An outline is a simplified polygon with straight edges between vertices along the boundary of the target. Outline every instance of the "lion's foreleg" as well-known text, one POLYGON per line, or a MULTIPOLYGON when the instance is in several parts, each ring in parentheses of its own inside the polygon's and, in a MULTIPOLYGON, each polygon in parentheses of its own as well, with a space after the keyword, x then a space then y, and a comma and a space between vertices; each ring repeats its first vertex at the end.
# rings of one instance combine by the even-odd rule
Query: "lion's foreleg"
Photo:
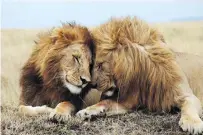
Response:
POLYGON ((19 108, 19 113, 23 115, 31 116, 35 116, 41 114, 50 113, 54 110, 53 109, 46 106, 47 105, 41 106, 36 106, 34 107, 30 106, 20 105, 19 108))
POLYGON ((50 119, 54 119, 58 121, 64 121, 68 120, 75 111, 75 108, 70 102, 66 101, 64 102, 62 102, 57 105, 54 109, 46 106, 47 105, 39 106, 34 106, 36 107, 21 105, 19 107, 19 113, 23 115, 31 116, 35 116, 41 114, 48 114, 50 113, 49 117, 50 119))
POLYGON ((202 112, 201 104, 199 99, 192 93, 192 91, 189 86, 188 82, 186 80, 181 84, 179 85, 180 89, 180 93, 175 97, 177 102, 177 105, 180 107, 181 111, 181 117, 179 123, 179 124, 183 130, 184 131, 188 131, 191 133, 197 134, 199 133, 203 133, 203 122, 200 117, 200 115, 202 112))
POLYGON ((106 115, 108 116, 113 115, 124 114, 128 112, 129 110, 121 104, 118 103, 112 100, 103 100, 96 104, 86 108, 80 111, 76 114, 76 116, 84 119, 86 118, 90 118, 94 116, 99 116, 106 115))
POLYGON ((202 133, 203 131, 203 121, 201 120, 199 114, 200 116, 201 108, 200 102, 194 95, 190 95, 192 96, 185 97, 182 103, 180 109, 181 107, 181 118, 179 122, 179 124, 183 130, 184 131, 190 131, 188 132, 196 134, 198 133, 202 133))

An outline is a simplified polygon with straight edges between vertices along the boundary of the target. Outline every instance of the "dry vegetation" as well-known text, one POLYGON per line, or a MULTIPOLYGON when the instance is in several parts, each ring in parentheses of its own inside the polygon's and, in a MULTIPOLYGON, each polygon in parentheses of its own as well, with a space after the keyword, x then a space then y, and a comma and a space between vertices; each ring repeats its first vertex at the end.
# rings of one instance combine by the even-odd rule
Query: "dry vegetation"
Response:
MULTIPOLYGON (((59 125, 51 124, 45 120, 44 126, 40 125, 40 124, 46 116, 42 117, 28 118, 23 118, 16 114, 16 108, 18 104, 19 92, 19 74, 20 70, 24 63, 27 59, 33 47, 36 36, 41 30, 26 30, 12 29, 10 30, 1 30, 1 43, 2 47, 1 58, 1 96, 2 126, 3 130, 2 134, 37 134, 35 133, 49 134, 53 133, 54 134, 89 134, 87 133, 96 134, 127 134, 131 133, 133 134, 154 133, 179 134, 183 134, 178 127, 177 123, 179 115, 168 116, 153 116, 153 114, 144 114, 140 112, 120 117, 106 119, 105 118, 99 119, 89 124, 84 125, 82 122, 77 120, 69 123, 69 125, 59 125), (31 127, 28 132, 24 131, 30 126, 31 127), (82 128, 77 125, 83 125, 82 128), (48 131, 49 127, 52 129, 48 131), (99 131, 100 128, 102 132, 99 131)), ((175 51, 192 53, 203 56, 203 22, 187 22, 183 23, 178 23, 156 24, 158 28, 165 36, 166 40, 171 48, 175 50, 175 51)))

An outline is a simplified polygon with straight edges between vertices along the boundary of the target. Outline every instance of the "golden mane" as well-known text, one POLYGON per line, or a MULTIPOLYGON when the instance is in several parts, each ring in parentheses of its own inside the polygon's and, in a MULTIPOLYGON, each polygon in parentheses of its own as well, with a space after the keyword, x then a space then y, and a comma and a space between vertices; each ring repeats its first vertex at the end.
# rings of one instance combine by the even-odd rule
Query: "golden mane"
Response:
MULTIPOLYGON (((35 106, 43 105, 45 104, 49 106, 54 107, 60 102, 68 99, 79 98, 78 101, 74 99, 74 101, 77 101, 77 105, 74 105, 80 107, 82 104, 81 100, 89 90, 90 86, 86 87, 84 91, 82 91, 80 97, 72 96, 72 92, 65 90, 69 88, 65 88, 61 75, 62 69, 61 59, 65 54, 63 53, 64 49, 67 49, 70 45, 81 44, 85 46, 89 49, 92 54, 93 52, 93 45, 90 33, 86 27, 81 26, 74 23, 65 23, 61 27, 57 27, 52 29, 48 32, 42 33, 39 36, 39 40, 37 41, 33 52, 25 64, 22 69, 20 80, 20 85, 22 89, 20 100, 20 104, 30 105, 35 106)), ((91 55, 88 51, 86 55, 91 55)))
POLYGON ((134 18, 126 17, 128 18, 113 18, 108 22, 92 30, 92 33, 96 47, 96 61, 106 61, 105 57, 108 56, 112 58, 113 68, 113 74, 120 91, 120 100, 126 99, 129 94, 133 94, 137 104, 143 105, 147 106, 150 110, 164 110, 169 111, 174 104, 174 96, 178 90, 176 87, 181 80, 179 69, 175 62, 174 63, 175 58, 173 54, 169 49, 165 47, 164 42, 163 36, 155 29, 150 26, 146 23, 134 17, 134 18))
POLYGON ((35 42, 37 42, 37 46, 35 49, 35 50, 32 55, 33 55, 33 62, 35 62, 37 67, 39 70, 40 75, 43 75, 44 71, 46 68, 48 62, 53 60, 55 61, 59 61, 61 57, 60 54, 62 53, 60 53, 63 49, 72 44, 83 44, 89 46, 91 50, 91 52, 93 51, 92 41, 91 37, 87 28, 79 25, 77 25, 74 23, 65 23, 61 26, 63 27, 57 27, 52 29, 48 32, 39 34, 39 40, 35 42))

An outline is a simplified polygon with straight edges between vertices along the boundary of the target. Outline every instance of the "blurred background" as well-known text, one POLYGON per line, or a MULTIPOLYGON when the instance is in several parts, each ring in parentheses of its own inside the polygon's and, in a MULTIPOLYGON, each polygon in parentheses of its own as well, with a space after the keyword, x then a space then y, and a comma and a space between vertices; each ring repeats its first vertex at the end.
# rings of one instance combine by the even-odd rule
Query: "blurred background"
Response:
POLYGON ((190 21, 203 20, 203 1, 193 0, 164 0, 160 1, 156 0, 132 1, 95 1, 97 0, 85 2, 81 1, 73 1, 67 2, 59 0, 60 1, 36 1, 38 2, 32 0, 28 2, 22 1, 16 1, 10 0, 4 1, 2 3, 2 28, 39 28, 50 27, 60 25, 60 22, 75 21, 81 24, 88 26, 94 26, 106 21, 113 16, 121 17, 119 16, 133 16, 135 15, 149 22, 161 22, 190 21))
POLYGON ((19 94, 20 90, 19 85, 19 75, 21 68, 30 55, 34 45, 34 41, 37 37, 37 34, 50 28, 56 26, 60 26, 62 22, 67 22, 74 21, 80 24, 85 25, 91 28, 107 21, 110 17, 133 16, 137 16, 142 19, 145 20, 162 32, 169 47, 179 52, 185 52, 203 56, 203 1, 193 0, 165 0, 124 1, 95 1, 71 1, 67 2, 60 0, 45 0, 41 1, 37 0, 29 0, 29 2, 25 0, 4 0, 0 2, 2 7, 1 10, 1 52, 1 84, 2 96, 1 100, 3 105, 9 104, 14 105, 18 105, 19 94))

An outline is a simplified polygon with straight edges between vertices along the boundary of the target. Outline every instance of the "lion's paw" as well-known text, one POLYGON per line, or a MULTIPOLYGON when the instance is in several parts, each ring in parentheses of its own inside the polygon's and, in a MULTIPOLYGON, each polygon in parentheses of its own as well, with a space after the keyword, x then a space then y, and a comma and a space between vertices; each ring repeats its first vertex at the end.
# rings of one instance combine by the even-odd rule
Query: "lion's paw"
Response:
POLYGON ((187 116, 182 116, 179 122, 180 127, 184 130, 182 131, 187 131, 191 133, 192 134, 203 134, 203 121, 199 118, 191 118, 187 116))
POLYGON ((50 112, 49 119, 51 120, 55 120, 59 122, 65 122, 69 120, 70 120, 71 117, 74 112, 75 107, 69 102, 68 101, 64 101, 64 102, 59 103, 51 113, 50 112))
POLYGON ((71 114, 67 113, 58 113, 55 111, 53 112, 51 112, 49 116, 49 119, 52 120, 56 120, 58 122, 65 122, 69 120, 70 120, 71 116, 72 118, 71 114))
POLYGON ((91 118, 95 116, 100 116, 105 115, 105 108, 102 106, 97 106, 99 107, 93 106, 91 107, 87 107, 86 109, 80 110, 80 111, 76 113, 76 117, 78 117, 84 119, 91 118))

